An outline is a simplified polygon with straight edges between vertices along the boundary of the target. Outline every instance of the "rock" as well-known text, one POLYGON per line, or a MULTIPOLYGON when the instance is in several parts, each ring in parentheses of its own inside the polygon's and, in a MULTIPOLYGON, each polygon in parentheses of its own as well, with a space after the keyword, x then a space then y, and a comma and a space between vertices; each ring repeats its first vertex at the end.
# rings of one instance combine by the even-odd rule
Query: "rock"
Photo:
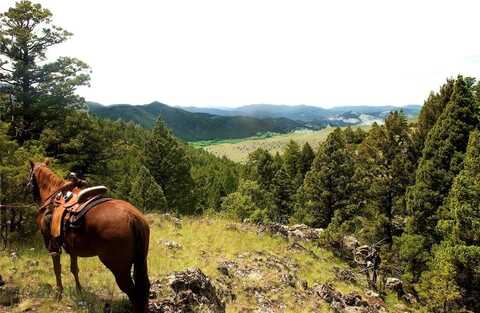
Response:
POLYGON ((280 235, 285 238, 296 240, 307 241, 318 240, 320 235, 323 231, 323 229, 317 228, 311 228, 304 224, 298 224, 291 226, 289 226, 277 223, 271 223, 260 227, 261 231, 265 230, 271 234, 276 234, 280 235))
POLYGON ((18 304, 20 300, 19 295, 19 291, 20 291, 19 287, 13 286, 8 284, 4 284, 4 285, 0 287, 0 305, 5 306, 9 306, 13 305, 18 304))
POLYGON ((170 312, 186 313, 196 311, 217 313, 221 313, 225 312, 225 304, 218 298, 216 290, 208 277, 203 274, 199 269, 195 268, 182 272, 177 272, 173 274, 168 278, 170 287, 173 294, 171 297, 159 300, 150 300, 149 307, 151 313, 170 312))
POLYGON ((355 250, 359 245, 359 241, 353 236, 344 236, 342 242, 343 249, 347 252, 349 252, 353 254, 355 250))
POLYGON ((288 233, 289 231, 287 226, 277 223, 271 223, 266 225, 266 230, 271 234, 277 234, 283 236, 284 238, 288 238, 288 233))
POLYGON ((182 245, 175 241, 171 240, 159 240, 158 243, 163 245, 169 249, 174 250, 178 250, 182 249, 182 245))
POLYGON ((235 268, 237 266, 235 262, 231 261, 226 261, 219 263, 219 265, 217 266, 217 270, 224 275, 229 276, 231 276, 232 275, 231 270, 235 268))
POLYGON ((333 269, 335 276, 338 280, 349 282, 353 282, 352 283, 356 282, 356 276, 351 269, 342 269, 336 266, 333 269))
POLYGON ((371 290, 367 290, 366 293, 367 296, 373 298, 380 298, 380 297, 379 293, 376 292, 371 290))
POLYGON ((413 294, 409 293, 405 293, 402 297, 407 303, 412 304, 416 304, 418 302, 416 297, 413 294))
POLYGON ((168 221, 174 224, 175 228, 181 228, 182 226, 182 220, 176 217, 171 214, 167 213, 163 214, 161 216, 168 221))
POLYGON ((399 296, 403 295, 403 283, 400 279, 393 277, 388 277, 385 283, 385 288, 396 292, 399 296))
POLYGON ((362 298, 359 294, 353 293, 345 295, 334 289, 333 285, 327 283, 327 284, 318 285, 314 285, 312 289, 314 294, 318 296, 323 300, 329 304, 333 311, 337 312, 348 313, 373 313, 382 312, 385 308, 377 303, 371 304, 367 301, 362 298))
POLYGON ((319 256, 315 254, 312 250, 308 249, 296 241, 295 241, 288 246, 288 250, 293 251, 305 252, 311 256, 315 259, 319 259, 319 256))

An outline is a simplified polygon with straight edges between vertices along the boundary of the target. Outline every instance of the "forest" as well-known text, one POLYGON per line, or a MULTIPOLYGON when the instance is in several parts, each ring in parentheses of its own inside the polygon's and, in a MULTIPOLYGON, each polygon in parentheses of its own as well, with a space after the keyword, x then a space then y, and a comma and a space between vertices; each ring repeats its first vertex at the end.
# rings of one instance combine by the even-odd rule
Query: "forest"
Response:
POLYGON ((20 241, 34 235, 32 198, 25 191, 29 160, 51 159, 55 171, 63 176, 72 171, 86 178, 90 184, 107 185, 111 196, 128 200, 144 212, 166 212, 178 215, 220 214, 235 220, 262 223, 304 224, 325 229, 321 239, 323 245, 335 249, 344 236, 351 235, 368 244, 383 241, 381 252, 384 270, 402 279, 414 295, 419 298, 426 312, 480 312, 480 116, 480 82, 471 77, 458 76, 447 79, 445 83, 427 96, 418 119, 410 124, 402 111, 391 112, 382 125, 375 124, 368 130, 336 127, 315 152, 308 143, 300 146, 292 140, 281 154, 259 149, 250 154, 245 164, 236 163, 193 147, 173 136, 160 117, 152 129, 145 129, 133 123, 105 120, 88 114, 85 100, 76 94, 76 88, 89 84, 90 70, 87 64, 72 57, 63 57, 48 63, 45 55, 48 49, 69 39, 72 34, 52 23, 52 15, 49 10, 29 1, 21 1, 0 16, 0 204, 31 205, 21 222, 15 226, 20 241))

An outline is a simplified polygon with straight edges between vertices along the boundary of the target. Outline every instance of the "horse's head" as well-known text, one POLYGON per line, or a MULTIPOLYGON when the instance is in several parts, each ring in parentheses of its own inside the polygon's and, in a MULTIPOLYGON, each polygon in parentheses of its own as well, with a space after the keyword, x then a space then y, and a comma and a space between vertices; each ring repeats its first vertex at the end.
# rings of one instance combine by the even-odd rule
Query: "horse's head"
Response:
POLYGON ((45 159, 45 161, 43 162, 35 162, 31 160, 29 160, 30 164, 30 168, 28 176, 27 185, 27 189, 28 191, 29 189, 33 196, 33 198, 35 202, 39 202, 41 201, 41 197, 40 190, 38 182, 38 174, 39 170, 43 167, 47 168, 49 164, 49 159, 45 159))

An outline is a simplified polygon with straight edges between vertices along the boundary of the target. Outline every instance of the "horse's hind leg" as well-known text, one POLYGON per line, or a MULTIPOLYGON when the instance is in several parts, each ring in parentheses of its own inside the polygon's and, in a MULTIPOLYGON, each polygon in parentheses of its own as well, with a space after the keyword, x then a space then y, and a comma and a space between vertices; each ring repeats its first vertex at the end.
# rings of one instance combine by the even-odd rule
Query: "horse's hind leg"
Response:
POLYGON ((119 287, 128 297, 131 303, 135 306, 134 302, 135 298, 135 289, 134 284, 132 278, 130 274, 130 270, 126 270, 128 271, 114 272, 113 272, 116 282, 119 287))
POLYGON ((79 278, 78 273, 79 275, 79 272, 77 256, 71 255, 70 256, 70 262, 71 260, 70 268, 71 272, 73 275, 75 280, 77 291, 79 291, 79 293, 82 289, 79 278))

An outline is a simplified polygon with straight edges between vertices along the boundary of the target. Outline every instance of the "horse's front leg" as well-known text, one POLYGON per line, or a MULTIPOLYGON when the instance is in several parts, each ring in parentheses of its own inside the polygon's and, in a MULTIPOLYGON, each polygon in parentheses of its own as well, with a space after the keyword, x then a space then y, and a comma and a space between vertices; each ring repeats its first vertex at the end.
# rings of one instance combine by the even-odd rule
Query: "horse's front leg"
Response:
POLYGON ((81 284, 80 283, 78 274, 79 272, 77 256, 73 255, 70 255, 71 264, 70 268, 73 275, 75 279, 76 287, 78 292, 81 292, 82 290, 81 284))
POLYGON ((58 253, 54 254, 53 253, 52 257, 56 279, 57 289, 57 296, 59 300, 61 299, 63 291, 63 288, 61 274, 61 265, 60 254, 58 253))

